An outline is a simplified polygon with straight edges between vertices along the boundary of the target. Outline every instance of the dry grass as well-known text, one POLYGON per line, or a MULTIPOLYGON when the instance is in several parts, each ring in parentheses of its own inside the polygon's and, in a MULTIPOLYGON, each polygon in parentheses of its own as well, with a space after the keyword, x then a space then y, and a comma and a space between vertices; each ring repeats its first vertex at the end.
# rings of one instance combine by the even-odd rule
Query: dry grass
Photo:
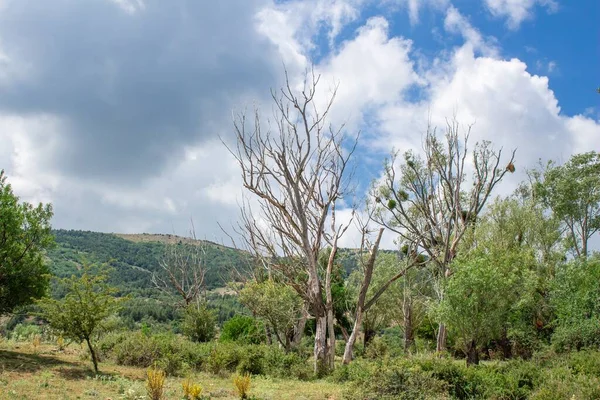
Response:
MULTIPOLYGON (((0 343, 0 399, 46 399, 50 400, 91 399, 125 399, 130 400, 147 398, 145 385, 147 369, 142 368, 126 367, 104 362, 100 364, 101 375, 96 376, 90 368, 88 361, 81 358, 87 353, 75 345, 66 346, 64 351, 58 351, 57 346, 42 343, 35 355, 32 343, 14 343, 5 341, 0 343)), ((276 379, 254 376, 252 380, 252 396, 265 400, 340 400, 343 386, 325 381, 304 382, 284 379, 276 379)), ((190 375, 189 379, 202 387, 202 395, 221 400, 233 400, 239 398, 232 387, 232 377, 198 373, 190 375)), ((183 398, 182 384, 185 379, 167 377, 164 383, 163 399, 174 400, 183 398)))

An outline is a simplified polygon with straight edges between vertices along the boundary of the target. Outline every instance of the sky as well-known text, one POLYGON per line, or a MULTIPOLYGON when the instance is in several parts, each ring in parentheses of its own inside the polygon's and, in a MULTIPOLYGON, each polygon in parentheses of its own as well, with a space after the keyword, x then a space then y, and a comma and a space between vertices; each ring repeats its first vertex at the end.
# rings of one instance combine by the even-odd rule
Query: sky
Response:
MULTIPOLYGON (((299 82, 309 66, 322 76, 323 90, 339 85, 330 121, 335 127, 343 124, 350 135, 361 130, 357 176, 360 191, 381 174, 383 161, 393 149, 401 151, 419 147, 428 121, 443 128, 445 119, 455 117, 464 125, 474 124, 471 140, 491 140, 496 148, 516 149, 516 173, 507 178, 496 194, 507 195, 540 159, 564 162, 574 153, 600 149, 600 56, 597 0, 220 0, 0 0, 0 163, 16 193, 25 201, 54 203, 54 228, 130 233, 164 233, 187 234, 193 217, 197 237, 220 242, 228 242, 219 225, 227 228, 236 223, 242 190, 239 168, 222 143, 234 140, 232 115, 257 106, 267 114, 271 113, 270 90, 283 84, 285 66, 293 82, 299 82)), ((357 235, 348 234, 342 245, 356 246, 357 235)), ((386 247, 393 247, 393 235, 386 235, 386 247)))

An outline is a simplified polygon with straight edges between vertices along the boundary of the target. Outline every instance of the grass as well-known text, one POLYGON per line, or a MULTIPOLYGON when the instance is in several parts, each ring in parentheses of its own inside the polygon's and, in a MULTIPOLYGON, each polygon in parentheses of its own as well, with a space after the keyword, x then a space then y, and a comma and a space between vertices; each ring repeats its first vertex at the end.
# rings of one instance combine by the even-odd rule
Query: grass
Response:
MULTIPOLYGON (((4 341, 0 343, 0 399, 57 399, 61 400, 76 399, 112 399, 140 400, 145 398, 147 369, 141 368, 118 366, 107 362, 101 362, 100 366, 101 374, 95 377, 89 361, 82 359, 86 352, 76 345, 67 346, 63 351, 59 351, 56 345, 41 344, 36 348, 30 343, 17 343, 4 341)), ((342 385, 326 381, 316 381, 306 382, 283 379, 276 379, 253 376, 251 394, 257 398, 267 400, 332 400, 341 399, 342 385)), ((238 398, 232 383, 232 376, 217 376, 198 372, 186 378, 203 386, 202 394, 212 399, 231 400, 238 398)), ((164 399, 181 399, 183 395, 182 384, 187 379, 167 377, 165 382, 164 399)))

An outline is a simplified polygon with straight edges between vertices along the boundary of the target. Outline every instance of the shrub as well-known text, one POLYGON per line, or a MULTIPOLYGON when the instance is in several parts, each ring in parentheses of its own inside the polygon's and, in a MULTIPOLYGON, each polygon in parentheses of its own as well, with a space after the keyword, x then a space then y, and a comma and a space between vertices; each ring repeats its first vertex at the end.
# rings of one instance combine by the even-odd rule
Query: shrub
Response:
POLYGON ((182 327, 183 333, 194 342, 208 342, 214 338, 216 334, 216 319, 212 311, 211 311, 204 305, 196 306, 198 305, 190 305, 186 310, 182 327))
POLYGON ((219 340, 223 342, 233 341, 245 344, 260 344, 264 339, 264 327, 260 322, 253 318, 248 316, 235 316, 224 323, 222 328, 219 340))
POLYGON ((11 339, 18 341, 28 341, 32 340, 35 335, 41 335, 42 331, 38 325, 28 324, 17 324, 11 334, 11 339))
POLYGON ((233 378, 233 382, 235 390, 239 397, 239 398, 243 400, 248 399, 249 390, 251 385, 251 378, 249 374, 237 375, 233 378))
POLYGON ((407 369, 404 364, 396 365, 390 365, 380 364, 367 379, 360 378, 353 383, 345 393, 345 398, 349 399, 364 400, 373 400, 377 399, 386 400, 396 399, 409 400, 444 399, 448 397, 447 392, 447 383, 434 377, 431 371, 424 371, 417 365, 407 369))
POLYGON ((187 400, 200 400, 203 389, 202 388, 199 384, 196 384, 192 383, 190 379, 186 379, 183 383, 182 386, 184 394, 184 398, 187 400))
POLYGON ((164 385, 166 376, 165 372, 157 368, 148 369, 147 374, 146 388, 148 397, 152 400, 161 400, 163 397, 164 389, 164 385))

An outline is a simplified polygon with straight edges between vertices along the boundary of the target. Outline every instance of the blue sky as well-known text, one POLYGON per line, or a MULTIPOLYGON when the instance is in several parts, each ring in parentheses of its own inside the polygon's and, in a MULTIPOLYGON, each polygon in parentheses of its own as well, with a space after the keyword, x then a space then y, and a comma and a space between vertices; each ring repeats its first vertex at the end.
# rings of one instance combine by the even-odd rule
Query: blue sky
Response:
MULTIPOLYGON (((599 40, 598 21, 600 3, 593 0, 235 0, 213 2, 190 0, 0 0, 0 168, 4 168, 17 193, 25 200, 54 202, 56 227, 117 232, 155 232, 185 234, 193 216, 199 236, 220 242, 222 235, 218 224, 235 224, 241 191, 239 171, 219 139, 233 140, 231 113, 255 105, 270 113, 269 89, 282 83, 284 63, 294 84, 300 83, 304 72, 312 64, 328 86, 338 82, 339 89, 330 121, 334 126, 345 123, 349 133, 362 130, 358 175, 363 189, 381 173, 382 162, 393 148, 403 151, 418 147, 429 118, 435 126, 454 115, 464 124, 475 123, 473 140, 490 140, 498 147, 517 150, 517 173, 498 190, 500 195, 508 194, 540 158, 564 161, 574 153, 600 149, 599 40)), ((354 245, 350 234, 344 245, 354 245)))

